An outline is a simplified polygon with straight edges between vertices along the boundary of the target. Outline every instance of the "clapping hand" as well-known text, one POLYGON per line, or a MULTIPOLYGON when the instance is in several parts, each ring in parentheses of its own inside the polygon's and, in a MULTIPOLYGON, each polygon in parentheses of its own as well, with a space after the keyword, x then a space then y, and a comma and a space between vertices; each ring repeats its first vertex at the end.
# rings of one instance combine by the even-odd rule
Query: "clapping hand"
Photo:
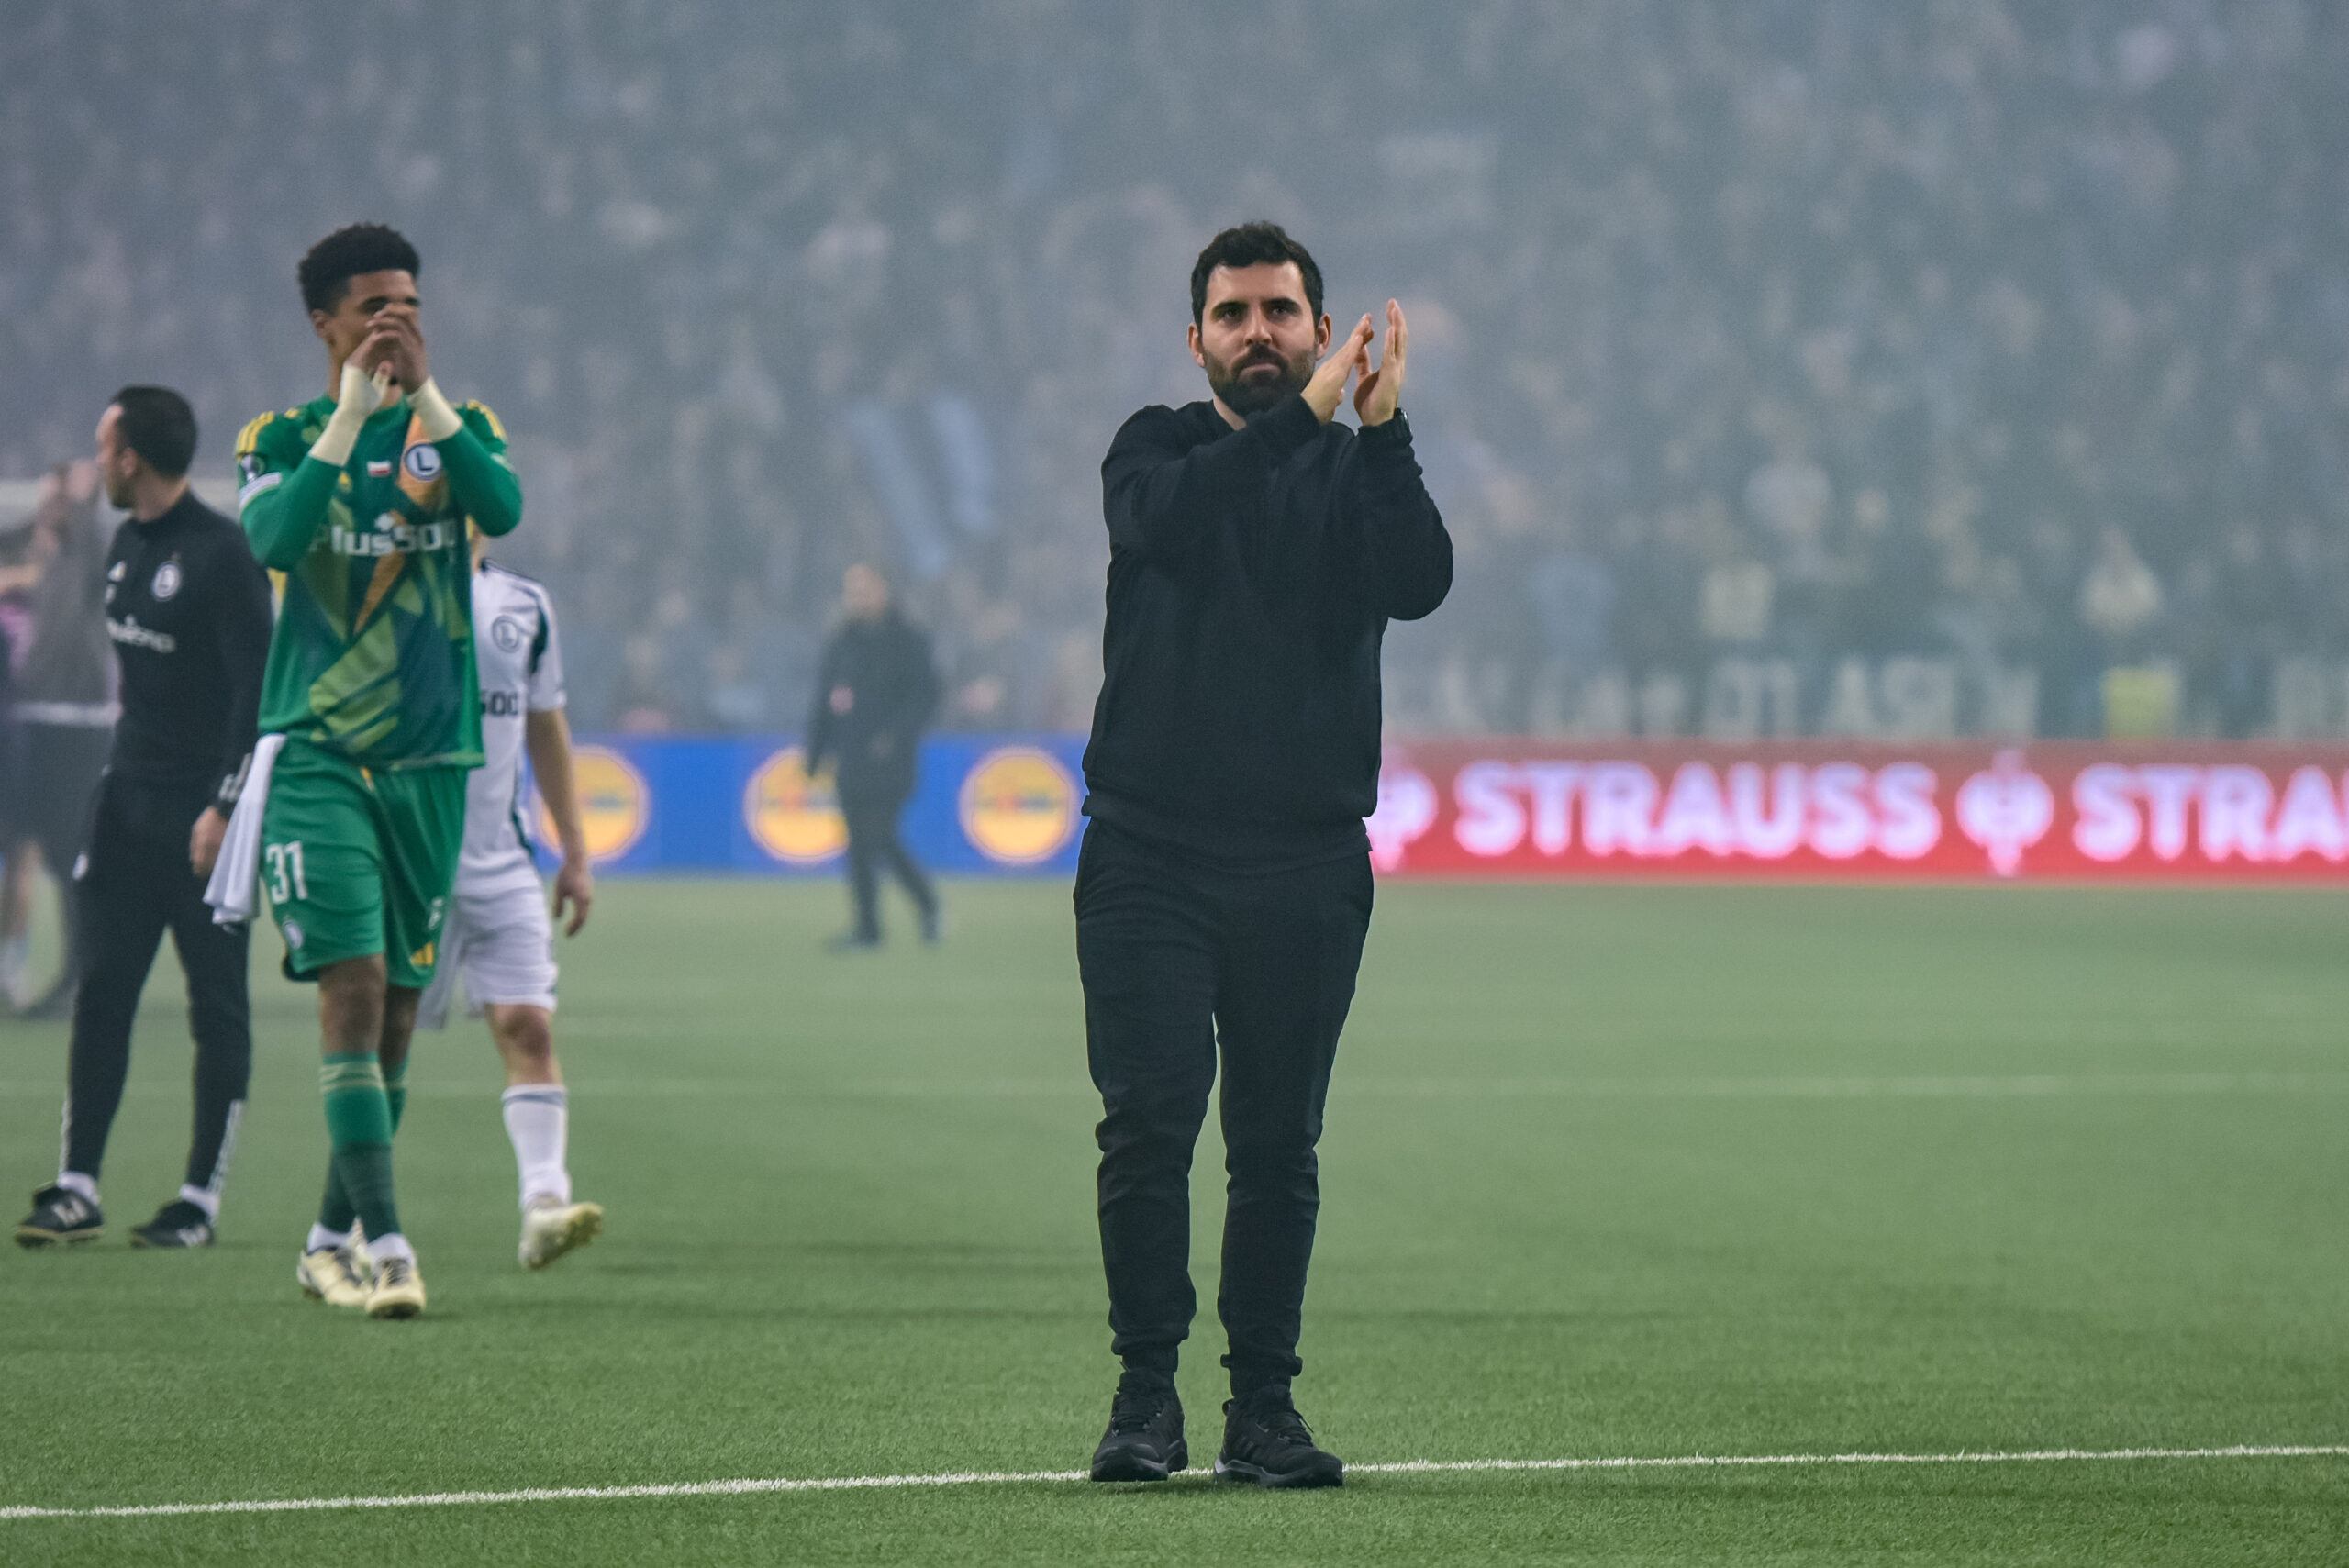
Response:
POLYGON ((1362 373, 1355 384, 1353 402, 1360 423, 1365 428, 1384 424, 1397 413, 1406 360, 1408 328, 1398 302, 1390 299, 1386 306, 1387 336, 1377 367, 1370 366, 1367 328, 1371 317, 1364 316, 1359 356, 1362 373))
POLYGON ((1351 376, 1365 361, 1367 345, 1373 334, 1372 317, 1366 313, 1340 346, 1336 347, 1320 363, 1303 390, 1303 397, 1321 422, 1327 423, 1333 417, 1351 376))
POLYGON ((428 361, 418 316, 411 305, 386 305, 372 317, 370 330, 351 357, 373 370, 381 369, 399 384, 404 392, 413 395, 429 378, 428 361))
POLYGON ((389 402, 392 373, 388 366, 378 364, 371 369, 364 360, 366 344, 362 343, 361 350, 353 352, 342 367, 336 413, 362 421, 389 402))

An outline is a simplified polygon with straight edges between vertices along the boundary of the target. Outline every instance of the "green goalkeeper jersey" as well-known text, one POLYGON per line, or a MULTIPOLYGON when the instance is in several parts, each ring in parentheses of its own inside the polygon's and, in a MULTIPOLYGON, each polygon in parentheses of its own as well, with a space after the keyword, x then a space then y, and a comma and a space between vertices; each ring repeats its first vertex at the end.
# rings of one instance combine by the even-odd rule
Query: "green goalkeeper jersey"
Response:
POLYGON ((471 619, 469 518, 493 538, 507 533, 520 520, 520 487, 506 460, 504 430, 493 414, 476 402, 462 406, 462 428, 439 443, 428 442, 405 396, 369 417, 341 469, 308 454, 337 406, 334 397, 323 397, 280 414, 264 414, 244 428, 237 444, 241 522, 259 561, 282 577, 281 605, 264 676, 259 728, 303 740, 373 767, 478 766, 482 760, 479 703, 471 619))

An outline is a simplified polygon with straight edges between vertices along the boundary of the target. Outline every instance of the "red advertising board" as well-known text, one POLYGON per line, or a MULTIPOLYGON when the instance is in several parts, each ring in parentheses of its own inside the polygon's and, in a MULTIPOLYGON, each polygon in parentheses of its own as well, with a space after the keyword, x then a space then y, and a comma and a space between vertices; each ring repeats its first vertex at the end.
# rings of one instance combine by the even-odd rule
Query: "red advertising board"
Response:
POLYGON ((1577 744, 1488 739, 1402 743, 1387 747, 1371 833, 1374 862, 1383 874, 1453 877, 1834 880, 2095 879, 2238 882, 2349 882, 2349 746, 2288 743, 1952 743, 1908 747, 1828 742, 1577 744))

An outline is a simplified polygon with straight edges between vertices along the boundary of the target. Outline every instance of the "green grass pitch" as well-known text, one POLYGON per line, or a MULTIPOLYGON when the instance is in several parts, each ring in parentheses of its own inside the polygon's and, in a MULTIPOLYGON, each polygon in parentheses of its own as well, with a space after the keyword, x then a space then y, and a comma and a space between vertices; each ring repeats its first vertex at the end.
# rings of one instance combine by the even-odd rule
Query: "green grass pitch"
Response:
MULTIPOLYGON (((1298 1400, 1330 1446, 1354 1462, 2343 1444, 2349 1432, 2349 897, 2329 893, 1386 886, 1335 1084, 1298 1400)), ((310 997, 257 963, 258 1066, 218 1249, 200 1255, 133 1252, 123 1234, 173 1191, 184 1148, 187 1051, 172 963, 160 966, 105 1182, 108 1238, 66 1253, 0 1249, 0 1506, 76 1507, 789 1477, 1074 1470, 1089 1458, 1112 1382, 1092 1212, 1092 1120, 1064 887, 960 884, 947 946, 833 959, 818 947, 843 912, 832 886, 613 882, 566 961, 560 1025, 580 1193, 609 1206, 605 1240, 539 1276, 515 1267, 513 1183, 493 1055, 478 1024, 420 1039, 398 1159, 402 1207, 432 1293, 422 1321, 378 1325, 302 1300, 291 1273, 324 1162, 310 997)), ((2349 1561, 2349 1460, 2299 1458, 1356 1475, 1341 1492, 1283 1496, 1186 1482, 1139 1491, 1065 1482, 261 1515, 0 1519, 0 1562, 1771 1562, 2295 1563, 2349 1561)), ((63 1029, 0 1025, 0 1121, 16 1203, 52 1168, 63 1029)), ((1219 1429, 1219 1336, 1209 1316, 1183 1373, 1195 1457, 1211 1460, 1219 1429)), ((1210 1127, 1199 1163, 1196 1273, 1212 1302, 1221 1151, 1210 1127)))

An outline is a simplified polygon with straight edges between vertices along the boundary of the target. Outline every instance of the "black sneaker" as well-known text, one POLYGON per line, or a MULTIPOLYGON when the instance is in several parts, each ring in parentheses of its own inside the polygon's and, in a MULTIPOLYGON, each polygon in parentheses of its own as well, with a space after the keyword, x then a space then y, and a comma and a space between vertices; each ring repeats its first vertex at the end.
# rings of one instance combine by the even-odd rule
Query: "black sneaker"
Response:
POLYGON ((183 1198, 165 1205, 147 1225, 132 1229, 130 1235, 133 1247, 173 1248, 195 1248, 213 1245, 216 1240, 213 1221, 199 1206, 183 1198))
POLYGON ((1286 1387, 1274 1386, 1258 1390, 1246 1399, 1226 1401, 1226 1435, 1213 1471, 1217 1481, 1252 1483, 1270 1488, 1298 1488, 1342 1485, 1343 1462, 1316 1445, 1307 1423, 1296 1410, 1286 1387))
POLYGON ((32 1212, 16 1229, 15 1239, 20 1246, 30 1249, 62 1243, 77 1243, 95 1240, 102 1233, 104 1223, 99 1205, 77 1193, 53 1184, 34 1193, 32 1212))
POLYGON ((835 954, 849 954, 876 951, 882 947, 882 939, 876 934, 867 934, 852 931, 835 936, 828 940, 825 945, 828 951, 835 954))
POLYGON ((1188 1465, 1182 1407, 1172 1384, 1132 1385, 1121 1379, 1108 1427, 1092 1461, 1091 1479, 1096 1482, 1161 1482, 1188 1465))

